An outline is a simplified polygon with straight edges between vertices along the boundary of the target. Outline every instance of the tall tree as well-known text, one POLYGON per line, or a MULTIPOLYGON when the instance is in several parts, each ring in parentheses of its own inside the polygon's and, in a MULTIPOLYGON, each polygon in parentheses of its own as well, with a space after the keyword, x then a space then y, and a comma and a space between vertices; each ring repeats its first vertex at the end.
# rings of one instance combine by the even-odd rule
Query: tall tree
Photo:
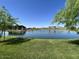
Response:
POLYGON ((5 38, 5 31, 9 28, 7 27, 16 23, 15 18, 11 16, 7 9, 3 6, 4 7, 0 7, 0 27, 2 31, 2 34, 4 34, 4 40, 5 38))
POLYGON ((79 0, 66 0, 66 2, 65 7, 58 12, 55 17, 55 20, 54 21, 58 23, 63 23, 67 29, 72 30, 77 30, 77 27, 76 27, 79 23, 79 0))

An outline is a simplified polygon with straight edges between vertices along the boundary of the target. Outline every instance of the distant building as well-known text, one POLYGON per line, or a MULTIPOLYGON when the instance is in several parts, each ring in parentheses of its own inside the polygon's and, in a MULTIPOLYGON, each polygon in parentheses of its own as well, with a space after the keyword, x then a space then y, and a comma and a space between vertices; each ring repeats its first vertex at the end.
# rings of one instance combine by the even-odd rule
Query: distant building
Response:
POLYGON ((9 29, 12 30, 26 30, 26 27, 22 25, 16 25, 14 26, 9 26, 9 29))
POLYGON ((58 28, 55 26, 49 26, 49 28, 54 29, 58 28))

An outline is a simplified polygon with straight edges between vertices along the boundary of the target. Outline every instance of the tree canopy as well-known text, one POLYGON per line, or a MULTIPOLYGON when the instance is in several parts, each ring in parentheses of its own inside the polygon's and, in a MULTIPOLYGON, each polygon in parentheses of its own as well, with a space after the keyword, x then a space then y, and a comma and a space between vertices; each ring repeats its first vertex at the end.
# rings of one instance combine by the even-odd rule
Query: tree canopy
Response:
POLYGON ((0 6, 0 30, 2 30, 2 34, 4 34, 4 40, 5 38, 5 31, 8 30, 8 27, 14 25, 12 24, 16 24, 16 17, 15 19, 3 5, 1 8, 0 6))
POLYGON ((11 14, 8 11, 7 9, 5 9, 4 5, 3 7, 0 7, 0 27, 1 27, 1 29, 3 28, 3 29, 7 29, 8 28, 8 26, 12 25, 16 23, 16 19, 13 16, 11 16, 11 14), (4 26, 5 25, 5 26, 4 26), (4 28, 5 27, 5 28, 4 28))
POLYGON ((67 29, 72 30, 76 30, 79 23, 79 0, 66 0, 65 7, 63 8, 56 14, 54 22, 56 22, 60 24, 60 23, 64 24, 67 29))

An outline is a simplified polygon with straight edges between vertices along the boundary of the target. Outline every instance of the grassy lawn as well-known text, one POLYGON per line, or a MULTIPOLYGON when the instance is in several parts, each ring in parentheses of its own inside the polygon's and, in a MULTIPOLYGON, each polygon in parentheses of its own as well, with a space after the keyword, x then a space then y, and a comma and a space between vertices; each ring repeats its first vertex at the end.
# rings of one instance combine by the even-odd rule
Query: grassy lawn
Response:
POLYGON ((24 40, 23 38, 16 38, 18 39, 12 38, 13 39, 9 38, 8 37, 8 41, 7 39, 4 41, 0 41, 0 59, 79 59, 79 44, 78 46, 79 42, 78 44, 79 41, 77 40, 67 40, 65 39, 66 40, 62 40, 60 39, 61 40, 50 39, 46 40, 48 39, 28 39, 24 40))

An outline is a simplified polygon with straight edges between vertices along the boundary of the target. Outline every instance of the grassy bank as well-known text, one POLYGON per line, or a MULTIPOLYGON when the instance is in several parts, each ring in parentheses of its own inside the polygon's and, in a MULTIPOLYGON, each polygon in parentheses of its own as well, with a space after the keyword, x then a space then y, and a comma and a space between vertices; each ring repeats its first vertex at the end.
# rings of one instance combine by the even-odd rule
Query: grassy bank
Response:
POLYGON ((79 44, 78 46, 79 42, 78 40, 58 40, 52 39, 54 40, 50 39, 46 40, 48 39, 26 39, 26 40, 22 38, 16 38, 18 39, 13 38, 9 38, 4 41, 0 41, 0 59, 79 59, 79 44))

